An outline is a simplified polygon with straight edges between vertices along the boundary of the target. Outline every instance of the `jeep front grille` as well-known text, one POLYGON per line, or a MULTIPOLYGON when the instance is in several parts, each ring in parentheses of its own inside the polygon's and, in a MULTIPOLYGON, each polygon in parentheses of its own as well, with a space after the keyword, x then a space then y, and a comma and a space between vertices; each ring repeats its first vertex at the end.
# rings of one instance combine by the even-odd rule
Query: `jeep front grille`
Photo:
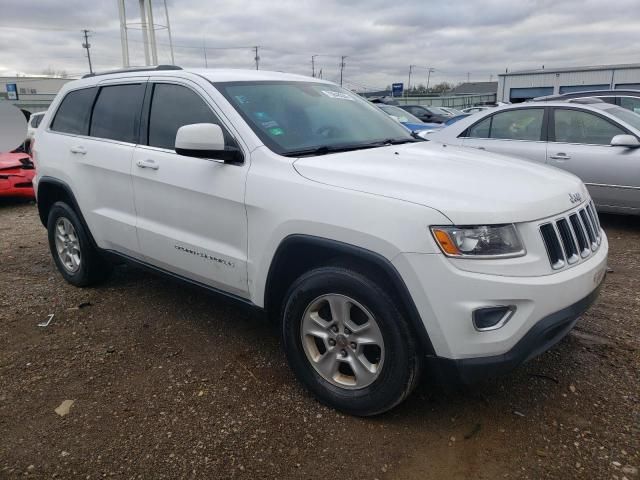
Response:
POLYGON ((587 206, 572 212, 565 216, 540 225, 540 231, 552 268, 558 270, 574 264, 588 257, 597 250, 602 240, 601 229, 594 205, 591 201, 587 206))

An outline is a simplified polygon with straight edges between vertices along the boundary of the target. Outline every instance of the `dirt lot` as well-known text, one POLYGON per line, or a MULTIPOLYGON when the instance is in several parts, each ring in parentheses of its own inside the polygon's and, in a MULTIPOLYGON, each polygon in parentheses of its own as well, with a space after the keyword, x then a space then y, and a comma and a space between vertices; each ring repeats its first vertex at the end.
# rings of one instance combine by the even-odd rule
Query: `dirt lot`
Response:
POLYGON ((611 241, 610 272, 600 299, 562 344, 508 376, 465 392, 451 391, 424 382, 405 404, 385 415, 370 420, 347 417, 320 405, 297 384, 287 366, 274 327, 249 312, 202 291, 128 267, 118 267, 113 277, 100 288, 78 289, 64 283, 55 270, 34 205, 2 202, 0 208, 0 478, 32 477, 43 478, 293 478, 410 479, 531 478, 639 479, 640 459, 640 218, 603 216, 602 221, 611 241), (74 400, 69 414, 62 417, 53 411, 65 400, 74 400), (36 326, 50 314, 56 314, 48 328, 36 326))

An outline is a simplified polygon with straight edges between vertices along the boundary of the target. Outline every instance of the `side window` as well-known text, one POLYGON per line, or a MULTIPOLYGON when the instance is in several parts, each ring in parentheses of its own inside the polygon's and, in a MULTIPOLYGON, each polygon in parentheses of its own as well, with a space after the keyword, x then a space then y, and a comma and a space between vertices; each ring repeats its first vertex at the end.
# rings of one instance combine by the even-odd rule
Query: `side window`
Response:
POLYGON ((544 109, 527 108, 502 112, 495 114, 492 120, 489 137, 496 139, 524 140, 533 141, 537 141, 541 140, 542 126, 544 113, 544 109))
POLYGON ((489 134, 491 125, 492 117, 490 116, 470 127, 468 131, 467 137, 476 138, 489 138, 489 134))
MULTIPOLYGON (((209 107, 197 94, 186 87, 178 85, 157 83, 154 88, 149 117, 148 138, 148 145, 173 150, 175 146, 175 139, 177 131, 181 126, 198 123, 209 123, 220 124, 218 119, 209 107)), ((224 141, 229 142, 226 133, 224 141)))
POLYGON ((144 93, 145 84, 127 84, 123 85, 106 86, 101 88, 96 101, 91 119, 90 136, 121 141, 131 143, 137 143, 140 114, 144 93))
POLYGON ((89 127, 89 120, 91 109, 95 95, 95 88, 88 88, 69 92, 62 101, 56 113, 51 126, 51 130, 63 133, 82 135, 87 135, 89 127))
POLYGON ((630 110, 635 113, 640 113, 640 98, 632 97, 619 97, 620 107, 630 110))
POLYGON ((626 132, 620 128, 606 120, 590 113, 578 110, 562 109, 556 109, 554 113, 554 125, 555 141, 560 142, 583 144, 602 145, 609 145, 613 137, 620 134, 625 134, 626 132))

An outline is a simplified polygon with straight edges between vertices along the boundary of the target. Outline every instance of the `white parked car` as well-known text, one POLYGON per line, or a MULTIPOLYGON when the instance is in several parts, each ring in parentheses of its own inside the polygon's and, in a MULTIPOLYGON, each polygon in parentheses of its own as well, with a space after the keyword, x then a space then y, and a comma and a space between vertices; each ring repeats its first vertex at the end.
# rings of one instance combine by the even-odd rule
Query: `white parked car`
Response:
POLYGON ((36 135, 37 197, 41 221, 47 228, 52 256, 63 278, 76 286, 86 286, 107 277, 110 257, 125 259, 220 293, 264 311, 279 323, 286 356, 298 379, 323 402, 354 415, 373 415, 394 407, 410 393, 425 368, 465 382, 506 371, 553 346, 574 326, 577 318, 595 298, 605 273, 608 245, 585 186, 577 177, 558 170, 476 151, 421 141, 375 106, 335 84, 315 78, 252 70, 184 70, 172 66, 91 76, 65 85, 53 102, 36 135))
POLYGON ((469 114, 480 112, 482 112, 488 110, 493 107, 481 106, 477 106, 473 107, 469 107, 461 110, 462 113, 469 114))
POLYGON ((575 174, 585 182, 594 201, 599 210, 614 213, 640 214, 640 140, 640 116, 624 108, 595 100, 582 103, 554 102, 532 102, 500 107, 461 120, 447 127, 429 134, 428 139, 452 145, 460 145, 508 155, 554 166, 575 174))
POLYGON ((27 140, 31 142, 34 138, 35 132, 41 122, 43 117, 46 112, 37 112, 39 113, 34 113, 30 115, 28 123, 27 132, 27 140))

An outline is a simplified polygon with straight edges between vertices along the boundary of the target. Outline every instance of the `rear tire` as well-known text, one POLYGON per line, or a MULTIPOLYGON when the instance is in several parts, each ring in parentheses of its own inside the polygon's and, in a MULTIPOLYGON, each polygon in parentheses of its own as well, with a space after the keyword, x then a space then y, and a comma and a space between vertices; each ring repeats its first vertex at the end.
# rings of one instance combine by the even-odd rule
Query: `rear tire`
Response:
POLYGON ((287 293, 282 321, 282 340, 289 364, 297 377, 321 402, 346 413, 359 416, 370 416, 382 413, 396 406, 408 396, 418 382, 421 363, 414 336, 407 322, 387 293, 372 279, 352 269, 336 266, 316 268, 304 274, 295 281, 287 293))
POLYGON ((79 217, 72 207, 63 202, 56 202, 49 211, 47 224, 49 247, 56 266, 66 281, 78 287, 88 286, 102 281, 108 277, 112 269, 111 264, 102 257, 92 243, 88 233, 79 217))

